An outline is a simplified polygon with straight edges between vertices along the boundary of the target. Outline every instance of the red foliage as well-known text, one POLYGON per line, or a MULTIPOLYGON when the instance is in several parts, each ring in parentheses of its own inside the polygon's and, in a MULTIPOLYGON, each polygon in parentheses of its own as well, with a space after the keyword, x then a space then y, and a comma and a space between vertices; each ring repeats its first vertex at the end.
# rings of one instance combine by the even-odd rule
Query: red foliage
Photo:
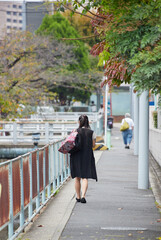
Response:
POLYGON ((118 87, 121 83, 125 82, 129 82, 129 80, 130 74, 128 70, 128 66, 125 59, 121 59, 119 56, 115 56, 107 61, 105 65, 105 70, 104 75, 107 77, 106 80, 105 79, 103 83, 102 81, 101 87, 103 87, 108 81, 109 86, 113 85, 117 85, 118 87))
POLYGON ((95 56, 100 54, 104 49, 105 44, 105 40, 103 40, 103 41, 98 43, 93 46, 90 52, 90 54, 94 55, 95 56))

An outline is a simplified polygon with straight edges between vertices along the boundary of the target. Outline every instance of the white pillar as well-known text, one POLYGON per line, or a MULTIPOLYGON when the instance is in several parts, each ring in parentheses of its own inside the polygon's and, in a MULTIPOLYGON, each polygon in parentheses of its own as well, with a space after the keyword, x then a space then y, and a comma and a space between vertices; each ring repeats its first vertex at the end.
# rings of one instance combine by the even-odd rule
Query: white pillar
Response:
POLYGON ((139 151, 139 96, 138 98, 137 93, 133 93, 134 99, 134 155, 138 155, 139 151))
POLYGON ((105 141, 105 146, 107 146, 107 114, 108 100, 108 82, 105 87, 105 136, 104 143, 105 141))
POLYGON ((146 91, 142 93, 139 100, 139 154, 138 173, 138 188, 141 189, 148 189, 149 187, 149 97, 149 93, 150 92, 146 91))

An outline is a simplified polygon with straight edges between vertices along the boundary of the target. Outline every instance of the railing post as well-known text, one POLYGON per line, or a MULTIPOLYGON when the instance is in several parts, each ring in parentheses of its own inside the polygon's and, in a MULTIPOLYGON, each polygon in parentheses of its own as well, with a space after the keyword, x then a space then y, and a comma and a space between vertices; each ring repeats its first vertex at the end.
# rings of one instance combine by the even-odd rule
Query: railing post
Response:
POLYGON ((65 129, 65 124, 63 122, 62 127, 62 137, 66 136, 65 135, 65 131, 64 133, 65 129))
POLYGON ((47 123, 49 122, 45 123, 45 140, 48 145, 49 141, 49 123, 47 123))
POLYGON ((17 144, 17 123, 15 121, 13 124, 13 144, 17 144))
POLYGON ((68 153, 67 155, 66 153, 67 157, 68 167, 68 177, 70 174, 70 159, 68 158, 70 158, 68 153))
POLYGON ((57 167, 57 187, 61 186, 60 185, 60 155, 58 151, 59 145, 59 143, 57 143, 56 146, 56 153, 57 167))
POLYGON ((53 136, 53 131, 50 131, 50 129, 53 129, 53 124, 49 123, 49 141, 52 140, 53 136))
POLYGON ((63 183, 64 179, 64 160, 63 162, 64 158, 63 160, 64 156, 65 155, 61 154, 61 183, 63 183))
POLYGON ((49 160, 48 158, 49 165, 48 163, 49 167, 48 169, 49 175, 49 182, 47 190, 48 188, 48 199, 51 193, 51 145, 49 145, 48 150, 48 156, 49 160))
POLYGON ((45 187, 46 185, 46 163, 45 165, 46 161, 45 149, 44 147, 43 154, 43 186, 42 199, 42 203, 46 202, 45 201, 45 197, 46 193, 45 195, 46 191, 45 187))
POLYGON ((12 236, 13 234, 13 181, 12 166, 12 162, 10 162, 9 167, 9 188, 10 188, 9 192, 10 196, 10 214, 8 228, 9 228, 8 233, 9 240, 12 236))
POLYGON ((20 126, 20 137, 23 137, 24 136, 23 131, 23 123, 21 123, 20 126))
POLYGON ((24 223, 24 192, 23 177, 23 159, 21 156, 20 163, 20 182, 21 186, 20 184, 21 188, 21 204, 20 219, 20 227, 22 227, 24 223))
POLYGON ((40 185, 39 170, 39 150, 37 150, 37 193, 36 204, 36 208, 37 210, 40 206, 40 185))
POLYGON ((56 188, 56 144, 52 145, 53 159, 53 164, 54 172, 53 170, 54 174, 53 181, 53 187, 55 192, 56 188))
POLYGON ((33 196, 32 191, 32 155, 30 152, 29 159, 29 167, 30 181, 30 200, 28 212, 29 217, 29 221, 31 219, 33 210, 32 201, 33 196))

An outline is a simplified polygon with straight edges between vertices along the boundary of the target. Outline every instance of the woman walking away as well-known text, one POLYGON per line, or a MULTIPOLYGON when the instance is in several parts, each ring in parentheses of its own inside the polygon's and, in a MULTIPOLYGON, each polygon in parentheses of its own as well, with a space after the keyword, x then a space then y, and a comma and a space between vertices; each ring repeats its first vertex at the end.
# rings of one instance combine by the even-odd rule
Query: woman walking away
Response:
POLYGON ((128 149, 130 148, 130 144, 132 140, 133 133, 134 123, 132 119, 131 118, 129 113, 127 113, 126 112, 125 117, 122 121, 121 125, 125 124, 124 123, 125 120, 128 124, 129 126, 130 127, 126 130, 122 131, 123 140, 125 145, 125 148, 128 149))
POLYGON ((86 203, 86 201, 85 196, 87 191, 88 185, 88 180, 89 178, 94 179, 97 181, 97 176, 95 164, 95 160, 92 147, 96 146, 95 145, 96 136, 94 132, 90 129, 88 117, 85 115, 81 115, 79 118, 79 127, 77 130, 81 138, 81 150, 78 151, 70 154, 70 160, 71 174, 72 178, 75 178, 75 182, 76 198, 77 202, 86 203))

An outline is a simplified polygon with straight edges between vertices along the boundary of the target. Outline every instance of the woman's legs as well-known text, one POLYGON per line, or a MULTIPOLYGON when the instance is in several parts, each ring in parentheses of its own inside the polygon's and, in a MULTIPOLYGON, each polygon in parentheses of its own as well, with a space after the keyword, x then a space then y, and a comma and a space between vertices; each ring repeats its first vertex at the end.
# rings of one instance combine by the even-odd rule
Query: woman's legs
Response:
POLYGON ((85 198, 85 195, 87 191, 88 187, 88 179, 84 178, 82 180, 82 198, 85 198))
POLYGON ((81 178, 77 177, 75 179, 75 187, 77 198, 78 199, 82 198, 81 197, 80 190, 81 192, 81 183, 80 182, 81 178))

